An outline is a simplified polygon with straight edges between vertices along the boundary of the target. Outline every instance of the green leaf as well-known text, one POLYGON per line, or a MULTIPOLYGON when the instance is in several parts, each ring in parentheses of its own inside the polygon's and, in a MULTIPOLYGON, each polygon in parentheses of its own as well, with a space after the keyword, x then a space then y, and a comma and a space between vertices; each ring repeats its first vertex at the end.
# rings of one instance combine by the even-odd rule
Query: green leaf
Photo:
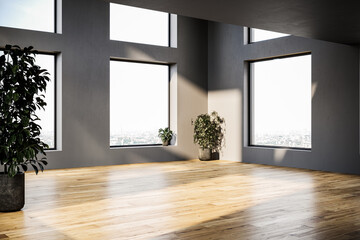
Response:
MULTIPOLYGON (((4 55, 0 56, 0 147, 0 164, 7 164, 10 176, 16 174, 20 169, 27 170, 26 164, 32 159, 37 159, 37 154, 41 153, 45 153, 44 150, 47 145, 39 138, 41 131, 41 126, 38 124, 40 119, 36 115, 36 111, 37 107, 44 108, 46 105, 43 94, 46 89, 48 72, 35 64, 35 55, 31 46, 23 49, 16 45, 5 45, 4 55), (39 92, 42 96, 36 96, 39 92)), ((36 167, 37 161, 31 163, 35 165, 34 171, 38 172, 38 168, 36 167)), ((47 164, 39 162, 42 166, 47 164)))
POLYGON ((44 166, 39 162, 38 161, 38 166, 39 166, 41 171, 43 172, 44 170, 44 166))
POLYGON ((45 165, 49 164, 48 163, 48 162, 44 160, 41 160, 39 161, 45 165))
POLYGON ((25 164, 21 164, 21 166, 24 172, 26 172, 28 169, 27 165, 25 164))
POLYGON ((31 165, 33 168, 36 174, 37 175, 39 171, 36 165, 32 163, 31 164, 31 165))

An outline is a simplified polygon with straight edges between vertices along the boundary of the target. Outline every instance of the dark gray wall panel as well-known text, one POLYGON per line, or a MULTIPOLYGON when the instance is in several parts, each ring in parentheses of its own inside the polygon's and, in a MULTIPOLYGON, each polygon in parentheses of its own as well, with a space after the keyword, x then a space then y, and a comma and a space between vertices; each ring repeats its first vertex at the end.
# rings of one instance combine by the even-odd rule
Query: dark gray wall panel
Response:
MULTIPOLYGON (((241 160, 245 162, 312 169, 348 173, 360 173, 359 140, 359 49, 350 46, 291 36, 282 38, 245 45, 240 40, 243 33, 243 28, 231 25, 209 22, 209 101, 212 101, 210 92, 228 89, 239 89, 243 97, 243 110, 234 109, 234 119, 237 112, 241 114, 244 122, 241 135, 245 140, 247 136, 246 115, 246 103, 247 91, 244 87, 244 61, 254 59, 310 51, 312 55, 312 84, 317 86, 312 101, 312 147, 311 151, 273 149, 269 148, 248 147, 246 141, 242 142, 227 139, 227 145, 234 144, 238 146, 242 159, 230 159, 234 160, 241 160)), ((225 149, 224 155, 228 154, 225 149)))

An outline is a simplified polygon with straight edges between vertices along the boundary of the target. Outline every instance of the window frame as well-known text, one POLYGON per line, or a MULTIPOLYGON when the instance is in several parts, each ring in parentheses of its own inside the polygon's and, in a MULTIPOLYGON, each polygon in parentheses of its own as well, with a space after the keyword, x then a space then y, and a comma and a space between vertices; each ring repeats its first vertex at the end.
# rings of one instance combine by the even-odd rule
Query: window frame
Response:
MULTIPOLYGON (((154 46, 161 47, 165 47, 167 48, 172 47, 171 44, 172 39, 171 38, 171 22, 172 24, 171 17, 171 13, 167 12, 160 11, 156 10, 149 9, 135 6, 127 5, 115 2, 110 2, 109 7, 109 15, 111 12, 111 4, 115 4, 142 9, 144 10, 155 11, 164 13, 168 15, 167 20, 168 18, 168 27, 167 32, 168 30, 167 36, 168 34, 167 40, 167 44, 165 45, 158 45, 150 43, 141 43, 132 41, 128 41, 116 39, 111 39, 111 17, 110 15, 109 24, 109 37, 110 41, 119 41, 128 43, 139 44, 154 46)), ((129 61, 131 61, 130 59, 129 61)))
MULTIPOLYGON (((172 64, 170 63, 156 62, 152 62, 137 60, 126 59, 118 58, 111 57, 109 63, 110 66, 110 61, 124 62, 131 63, 149 64, 156 65, 161 65, 166 66, 168 67, 168 71, 167 78, 168 76, 167 83, 168 83, 167 90, 168 90, 167 99, 168 106, 167 107, 168 111, 167 122, 167 126, 170 130, 170 93, 171 70, 172 64)), ((162 143, 156 144, 143 144, 123 145, 111 145, 109 141, 109 143, 110 149, 122 148, 147 147, 162 146, 162 143)), ((111 115, 110 108, 111 101, 110 94, 110 88, 109 91, 109 120, 111 115)), ((109 126, 109 140, 111 139, 111 126, 109 126)), ((111 80, 109 77, 109 85, 110 87, 110 82, 111 80)), ((171 146, 170 144, 169 142, 169 146, 171 146)))
MULTIPOLYGON (((57 29, 58 31, 57 27, 58 17, 57 8, 58 0, 54 0, 54 32, 52 33, 57 33, 57 29)), ((56 59, 56 56, 55 57, 56 59)))
MULTIPOLYGON (((261 145, 253 144, 253 121, 252 123, 253 117, 253 97, 254 93, 253 80, 254 73, 253 75, 252 63, 267 61, 278 59, 282 59, 310 55, 311 57, 312 53, 309 51, 305 52, 297 53, 269 57, 250 60, 246 61, 247 65, 247 92, 247 108, 248 112, 247 117, 247 124, 248 129, 246 138, 248 147, 264 148, 271 149, 299 150, 311 151, 312 147, 312 130, 311 133, 311 148, 297 147, 282 146, 270 145, 261 145)), ((312 129, 312 123, 311 126, 312 129)), ((312 107, 311 110, 312 112, 312 107)))
POLYGON ((252 28, 248 27, 247 28, 247 43, 249 44, 254 43, 252 40, 252 28))

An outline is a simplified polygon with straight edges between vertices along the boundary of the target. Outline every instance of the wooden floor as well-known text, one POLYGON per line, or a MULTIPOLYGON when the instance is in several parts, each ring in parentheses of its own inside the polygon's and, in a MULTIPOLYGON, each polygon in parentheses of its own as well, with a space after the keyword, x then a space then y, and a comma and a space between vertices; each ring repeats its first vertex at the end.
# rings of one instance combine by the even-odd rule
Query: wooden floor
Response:
POLYGON ((36 176, 32 173, 26 174, 26 204, 23 211, 11 213, 0 213, 0 239, 127 239, 292 239, 360 239, 360 176, 338 174, 220 161, 201 162, 197 160, 191 161, 142 164, 60 170, 50 170, 36 176))

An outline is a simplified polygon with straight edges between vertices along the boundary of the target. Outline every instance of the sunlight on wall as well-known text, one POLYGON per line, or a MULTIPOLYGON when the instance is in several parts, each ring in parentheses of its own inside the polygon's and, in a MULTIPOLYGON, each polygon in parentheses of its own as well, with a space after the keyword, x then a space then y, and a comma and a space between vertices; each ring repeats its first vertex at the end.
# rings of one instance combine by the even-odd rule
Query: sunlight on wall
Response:
POLYGON ((317 82, 313 82, 311 87, 312 97, 313 98, 316 93, 318 85, 318 83, 317 82))
POLYGON ((126 47, 125 51, 126 59, 137 60, 141 61, 156 62, 155 58, 136 47, 126 47))
POLYGON ((229 89, 231 90, 226 90, 208 91, 208 112, 214 111, 218 112, 220 116, 225 118, 226 127, 225 140, 225 147, 220 155, 220 159, 234 161, 242 161, 242 154, 241 150, 243 145, 242 140, 242 129, 243 121, 241 112, 242 110, 242 92, 238 89, 229 89))
POLYGON ((191 124, 191 119, 195 119, 197 115, 202 113, 207 112, 207 91, 198 86, 190 80, 178 73, 177 78, 178 84, 177 88, 177 92, 178 100, 177 98, 178 118, 177 124, 179 131, 175 134, 177 134, 177 144, 182 146, 181 148, 171 149, 171 152, 185 156, 189 159, 197 158, 198 150, 198 146, 193 143, 193 127, 191 124))
POLYGON ((287 149, 273 149, 274 153, 274 161, 277 163, 283 162, 282 161, 284 158, 287 152, 287 149))

